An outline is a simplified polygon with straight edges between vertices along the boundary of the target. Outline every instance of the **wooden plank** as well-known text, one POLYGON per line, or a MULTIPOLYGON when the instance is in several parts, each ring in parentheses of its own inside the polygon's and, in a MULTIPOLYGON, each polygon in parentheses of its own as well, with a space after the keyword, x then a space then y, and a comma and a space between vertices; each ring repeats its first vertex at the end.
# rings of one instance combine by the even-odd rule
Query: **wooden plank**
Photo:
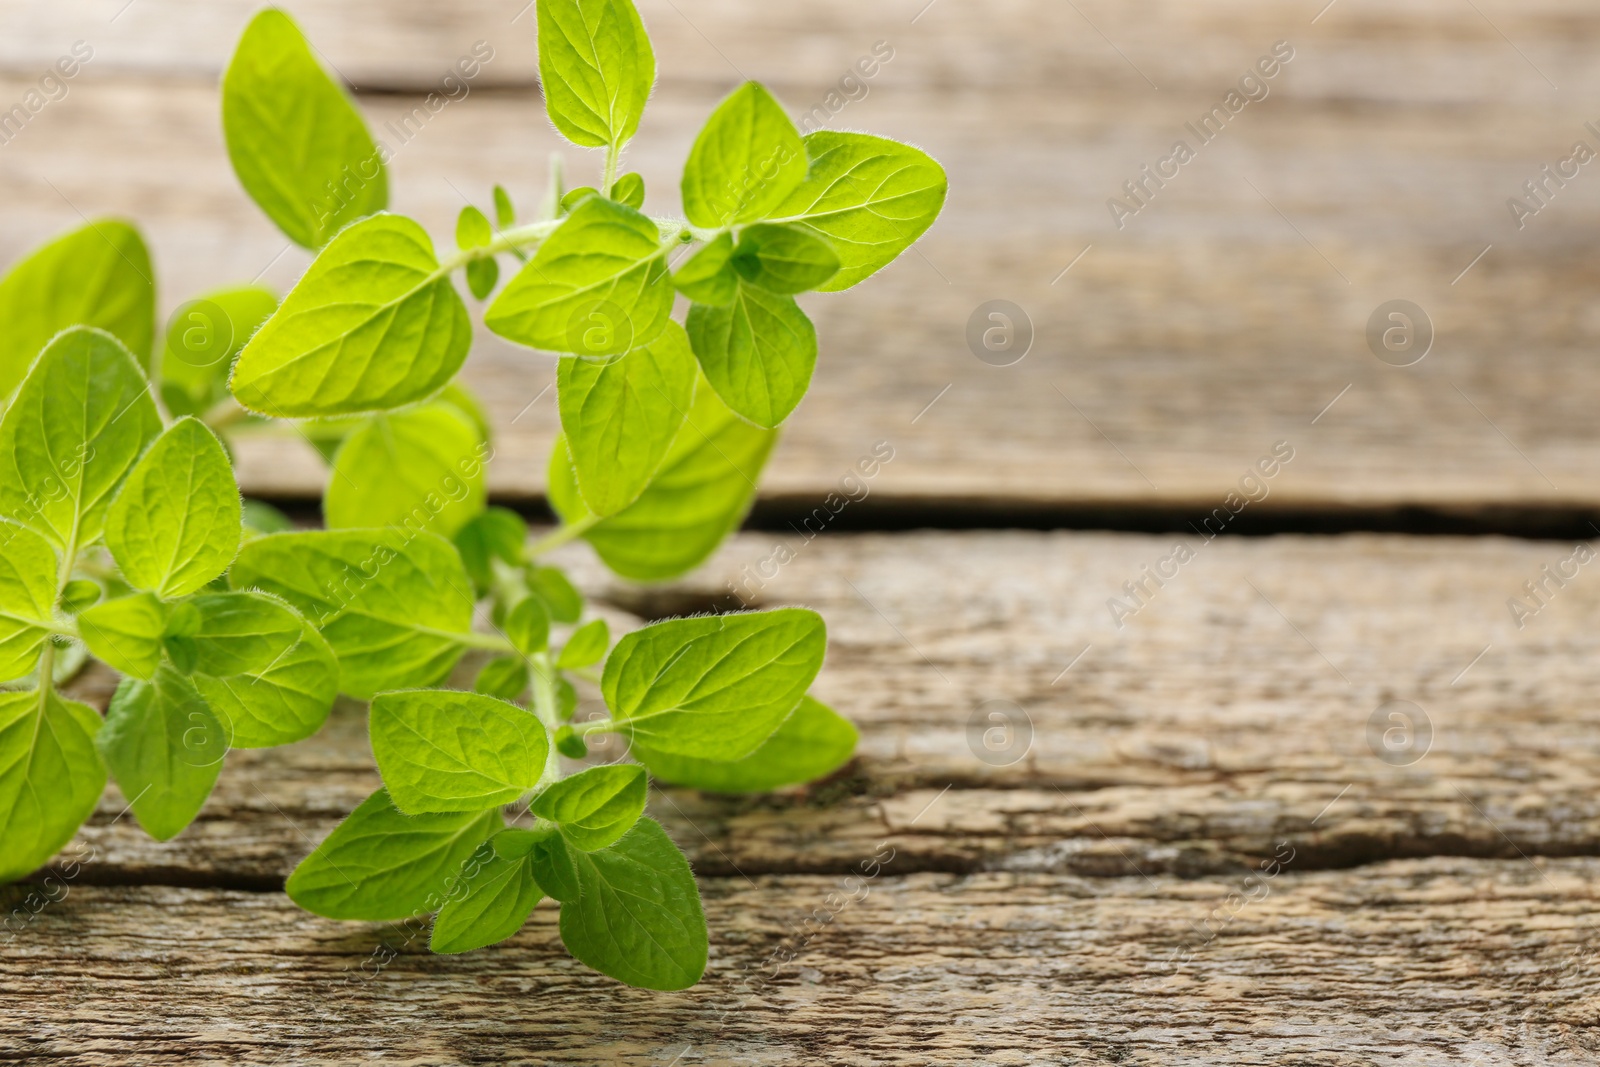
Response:
MULTIPOLYGON (((1342 2, 1315 23, 1255 4, 1164 5, 1160 19, 1105 4, 936 5, 912 25, 907 3, 868 13, 842 0, 800 10, 710 1, 650 6, 664 78, 629 162, 647 177, 656 210, 674 209, 677 173, 699 121, 741 72, 770 79, 797 114, 824 98, 849 64, 880 38, 897 50, 861 99, 832 121, 917 141, 946 163, 953 183, 947 214, 911 255, 855 293, 811 300, 824 348, 815 386, 774 461, 763 491, 792 507, 817 501, 875 440, 891 441, 897 457, 875 485, 876 501, 995 509, 1130 504, 1210 511, 1275 441, 1289 440, 1297 457, 1252 514, 1302 508, 1594 506, 1600 501, 1595 377, 1583 372, 1600 328, 1589 307, 1597 278, 1587 252, 1600 221, 1600 186, 1576 178, 1519 231, 1505 202, 1583 137, 1598 74, 1579 44, 1600 34, 1594 10, 1569 0, 1485 12, 1446 3, 1342 2), (1248 108, 1121 230, 1105 206, 1280 37, 1298 49, 1265 100, 1248 108), (1431 355, 1409 369, 1385 365, 1367 351, 1366 324, 1379 305, 1397 297, 1419 302, 1437 327, 1431 355), (1037 338, 1026 359, 1002 369, 977 360, 964 337, 975 308, 999 297, 1025 308, 1037 338)), ((0 152, 0 257, 101 212, 132 214, 148 227, 162 273, 163 307, 218 281, 258 275, 284 288, 304 265, 237 191, 221 148, 212 77, 245 7, 140 0, 113 25, 103 58, 0 152)), ((556 139, 540 116, 524 18, 492 78, 396 148, 395 203, 445 238, 464 195, 481 200, 497 178, 531 204, 556 139)), ((357 84, 413 89, 516 5, 312 4, 300 13, 357 84)), ((503 432, 493 488, 509 500, 539 497, 554 420, 551 360, 484 337, 467 371, 503 432)), ((38 64, 81 19, 110 17, 113 0, 7 8, 9 74, 0 75, 0 99, 21 98, 38 64)), ((308 451, 280 444, 244 449, 246 483, 256 493, 313 496, 325 476, 308 451)), ((364 101, 381 136, 421 98, 385 92, 364 101)))
POLYGON ((874 878, 763 877, 702 880, 714 947, 704 983, 677 995, 630 990, 587 971, 564 955, 549 906, 509 943, 460 957, 427 955, 424 929, 330 922, 298 911, 281 895, 152 887, 105 889, 68 883, 28 923, 19 920, 0 960, 0 1048, 8 1057, 80 1065, 197 1062, 329 1064, 384 1058, 416 1063, 805 1064, 1125 1064, 1508 1065, 1593 1063, 1596 1046, 1591 1020, 1600 997, 1589 918, 1600 861, 1398 861, 1352 871, 1296 872, 1292 866, 1257 882, 1157 878, 1108 881, 1045 875, 897 875, 892 862, 874 878))
MULTIPOLYGON (((1600 588, 1584 568, 1518 631, 1506 601, 1573 553, 1568 546, 1494 539, 1315 538, 1189 540, 1196 557, 1118 629, 1106 602, 1174 549, 1170 538, 1069 533, 924 533, 787 540, 793 558, 753 603, 813 605, 829 622, 830 656, 815 691, 861 727, 860 759, 838 779, 783 798, 727 799, 674 790, 657 794, 652 806, 706 873, 840 872, 886 833, 894 833, 907 871, 1016 870, 1103 876, 1241 871, 1290 841, 1302 867, 1338 867, 1398 856, 1600 855, 1600 742, 1592 693, 1600 689, 1600 662, 1590 621, 1600 613, 1600 588), (1416 742, 1384 732, 1409 726, 1390 712, 1410 714, 1416 742)), ((150 842, 111 791, 82 837, 101 858, 90 879, 270 888, 377 784, 359 707, 347 707, 313 740, 284 749, 233 753, 216 793, 195 825, 167 845, 150 842)), ((644 594, 609 582, 581 547, 562 556, 621 629, 662 613, 701 610, 730 594, 723 583, 773 557, 774 538, 741 534, 715 559, 700 581, 644 594)))

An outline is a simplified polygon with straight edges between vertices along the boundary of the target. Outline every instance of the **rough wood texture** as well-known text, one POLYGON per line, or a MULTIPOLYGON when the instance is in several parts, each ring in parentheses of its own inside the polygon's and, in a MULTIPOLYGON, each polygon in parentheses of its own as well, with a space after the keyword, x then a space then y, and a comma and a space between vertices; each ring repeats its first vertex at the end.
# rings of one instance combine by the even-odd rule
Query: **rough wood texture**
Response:
POLYGON ((509 943, 462 957, 430 957, 415 932, 396 926, 334 924, 297 911, 281 896, 209 890, 73 886, 19 929, 0 959, 9 1010, 0 1016, 0 1056, 67 1065, 118 1063, 332 1064, 374 1060, 435 1064, 971 1065, 1315 1065, 1321 1067, 1587 1064, 1600 1052, 1591 1025, 1600 999, 1590 918, 1600 863, 1591 859, 1530 863, 1439 859, 1391 862, 1353 872, 1282 872, 1243 890, 1238 880, 1098 880, 1046 875, 896 875, 893 861, 873 880, 807 877, 703 879, 714 945, 706 982, 678 995, 631 991, 583 970, 564 955, 549 908, 509 943))
MULTIPOLYGON (((1105 602, 1173 547, 1170 538, 1091 534, 927 533, 788 540, 797 557, 761 592, 761 605, 810 604, 829 620, 830 656, 816 691, 862 728, 859 761, 836 781, 779 800, 736 801, 671 791, 653 805, 703 870, 721 874, 842 870, 892 831, 907 869, 957 871, 998 868, 1103 875, 1242 871, 1290 840, 1304 869, 1439 854, 1491 857, 1600 855, 1600 751, 1592 693, 1600 689, 1600 662, 1589 622, 1600 613, 1600 587, 1585 570, 1517 631, 1505 602, 1571 547, 1496 539, 1304 538, 1189 540, 1200 554, 1119 630, 1105 602), (1368 721, 1392 700, 1413 701, 1431 721, 1431 741, 1386 760, 1368 721)), ((346 707, 316 739, 284 749, 235 753, 201 820, 171 844, 155 845, 136 826, 113 789, 84 835, 103 858, 89 878, 268 888, 377 785, 359 707, 346 707)), ((647 615, 701 609, 728 594, 725 582, 773 553, 773 537, 738 536, 694 582, 649 599, 607 580, 582 547, 564 554, 593 593, 647 615)), ((613 609, 619 627, 638 620, 613 609)))
MULTIPOLYGON (((813 392, 795 418, 763 490, 794 505, 818 499, 874 440, 889 438, 899 450, 876 499, 980 507, 1152 504, 1208 510, 1277 439, 1301 450, 1260 510, 1421 504, 1450 509, 1600 503, 1595 377, 1586 370, 1600 332, 1590 299, 1600 280, 1587 253, 1600 218, 1600 188, 1584 170, 1518 231, 1505 201, 1586 133, 1597 75, 1585 45, 1600 32, 1593 6, 1572 0, 1474 10, 1454 3, 1343 0, 1324 14, 1262 4, 960 3, 901 0, 869 9, 839 0, 797 9, 714 0, 646 3, 663 78, 629 162, 647 177, 655 210, 673 210, 680 165, 701 119, 741 73, 770 81, 796 114, 811 108, 876 40, 890 41, 896 56, 832 122, 922 143, 948 166, 953 188, 945 216, 911 255, 856 293, 812 300, 824 352, 813 392), (1120 231, 1105 202, 1158 158, 1280 38, 1297 49, 1263 101, 1251 104, 1120 231), (1431 354, 1412 368, 1387 367, 1366 350, 1365 325, 1378 305, 1397 296, 1421 303, 1438 329, 1431 354), (1014 367, 988 367, 967 349, 966 321, 980 302, 1001 297, 1024 307, 1037 333, 1031 353, 1014 367)), ((121 0, 82 0, 65 4, 6 4, 0 100, 18 97, 74 36, 93 37, 99 51, 64 101, 46 107, 0 155, 0 254, 8 257, 86 214, 126 212, 147 225, 162 272, 164 306, 222 279, 265 278, 286 287, 304 265, 237 191, 220 143, 213 79, 250 4, 139 0, 112 23, 121 0)), ((475 39, 499 49, 479 88, 396 149, 394 201, 445 239, 464 196, 482 200, 495 179, 532 204, 556 140, 541 116, 523 2, 348 4, 320 0, 295 7, 332 62, 372 94, 364 100, 380 137, 475 39)), ((468 371, 503 431, 495 490, 515 499, 540 495, 554 416, 550 359, 485 338, 468 371)), ((245 450, 247 483, 259 493, 313 495, 324 475, 305 449, 278 444, 245 450)))

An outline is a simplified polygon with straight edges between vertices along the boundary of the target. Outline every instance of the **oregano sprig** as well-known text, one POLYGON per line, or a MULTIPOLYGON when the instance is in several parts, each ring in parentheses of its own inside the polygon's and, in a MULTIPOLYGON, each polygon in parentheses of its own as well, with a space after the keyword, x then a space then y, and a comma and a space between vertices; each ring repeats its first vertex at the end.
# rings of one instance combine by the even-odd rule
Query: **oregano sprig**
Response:
POLYGON ((227 151, 244 190, 282 231, 316 257, 283 300, 255 284, 218 288, 182 304, 157 338, 153 270, 136 228, 101 219, 36 251, 0 281, 0 308, 11 322, 0 357, 0 645, 0 733, 0 880, 25 875, 68 841, 113 776, 144 828, 166 840, 199 815, 231 748, 292 744, 316 733, 339 695, 367 703, 371 746, 383 784, 294 869, 286 890, 301 906, 329 918, 388 922, 432 914, 434 951, 467 952, 513 936, 545 897, 559 907, 561 939, 577 959, 632 986, 676 990, 696 983, 707 965, 708 933, 689 862, 646 812, 649 779, 725 792, 763 791, 826 776, 853 755, 855 728, 808 693, 826 655, 824 620, 802 608, 666 620, 614 638, 547 552, 582 539, 623 579, 670 580, 701 564, 743 520, 782 425, 804 399, 818 359, 817 333, 795 296, 853 287, 904 252, 938 216, 947 189, 942 168, 919 149, 865 134, 821 131, 802 137, 768 89, 748 81, 715 108, 684 163, 681 216, 647 214, 645 180, 621 166, 655 84, 655 55, 632 0, 536 0, 540 67, 549 122, 574 146, 600 150, 595 185, 569 187, 558 155, 537 211, 521 218, 503 186, 461 211, 448 245, 388 207, 386 152, 288 14, 268 8, 247 25, 222 82, 227 151), (457 379, 473 342, 469 296, 492 332, 554 357, 561 429, 549 462, 549 497, 561 525, 533 540, 519 515, 487 503, 491 428, 480 404, 457 379), (264 504, 241 500, 231 461, 232 440, 289 429, 328 460, 322 530, 298 530, 264 504), (104 718, 58 690, 89 653, 123 675, 104 718), (587 765, 589 738, 610 732, 629 741, 630 762, 587 765), (574 723, 580 690, 598 687, 607 714, 574 723), (476 659, 470 690, 450 687, 469 656, 476 659))

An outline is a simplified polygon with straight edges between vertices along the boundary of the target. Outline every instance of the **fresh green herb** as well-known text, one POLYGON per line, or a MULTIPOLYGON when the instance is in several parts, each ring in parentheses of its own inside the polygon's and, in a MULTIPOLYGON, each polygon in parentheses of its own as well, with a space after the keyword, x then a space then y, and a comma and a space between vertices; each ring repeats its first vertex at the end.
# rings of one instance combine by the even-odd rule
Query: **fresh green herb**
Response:
POLYGON ((385 160, 351 99, 286 14, 270 8, 250 21, 222 83, 223 125, 230 159, 246 193, 315 260, 284 299, 255 285, 219 287, 179 305, 157 346, 153 273, 143 239, 129 223, 100 219, 37 250, 0 279, 0 394, 0 663, 0 825, 0 881, 46 864, 93 810, 111 773, 142 826, 165 841, 200 813, 232 749, 295 743, 317 732, 339 694, 369 702, 370 743, 384 783, 293 871, 286 890, 302 907, 334 919, 389 921, 436 913, 431 943, 437 953, 467 952, 514 936, 545 897, 560 907, 561 938, 576 959, 636 987, 680 990, 702 977, 709 939, 689 863, 646 810, 649 778, 714 791, 765 791, 836 771, 855 752, 855 728, 808 694, 826 653, 824 620, 804 609, 665 620, 613 638, 565 574, 542 557, 581 538, 623 579, 670 580, 701 564, 743 519, 782 424, 805 395, 817 358, 816 333, 795 295, 847 288, 891 262, 934 222, 945 197, 944 171, 920 150, 863 134, 799 133, 767 89, 747 82, 719 105, 694 143, 681 178, 685 219, 645 214, 645 181, 620 166, 654 87, 655 56, 632 0, 537 0, 541 71, 549 121, 576 146, 603 150, 596 185, 568 189, 559 156, 534 218, 521 222, 503 187, 460 213, 447 255, 416 221, 389 212, 385 160), (561 430, 549 464, 549 498, 561 525, 532 541, 523 518, 486 503, 492 435, 481 405, 457 380, 473 331, 458 275, 495 333, 554 355, 561 430), (232 437, 288 422, 330 463, 321 531, 301 531, 265 504, 241 501, 231 461, 232 437), (123 675, 104 718, 57 689, 87 651, 123 675), (632 761, 586 766, 590 734, 626 737, 632 761), (441 687, 468 653, 481 657, 471 692, 441 687), (580 686, 599 688, 607 713, 575 722, 580 686), (692 302, 683 325, 670 316, 678 292, 692 302))

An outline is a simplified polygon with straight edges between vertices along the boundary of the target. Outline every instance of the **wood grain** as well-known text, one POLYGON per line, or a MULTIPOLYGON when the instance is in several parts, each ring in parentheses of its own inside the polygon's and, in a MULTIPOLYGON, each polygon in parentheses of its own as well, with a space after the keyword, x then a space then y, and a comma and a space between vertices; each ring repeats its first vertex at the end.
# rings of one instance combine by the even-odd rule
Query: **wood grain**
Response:
MULTIPOLYGON (((1319 19, 1263 4, 1159 5, 1159 17, 1106 3, 969 5, 893 3, 870 11, 836 0, 799 9, 705 1, 645 6, 658 35, 662 81, 628 163, 647 177, 655 211, 675 210, 677 173, 699 121, 742 72, 769 80, 796 114, 809 110, 877 39, 891 42, 896 56, 832 122, 921 143, 948 166, 953 190, 944 217, 912 254, 854 293, 811 299, 824 350, 815 384, 774 461, 763 492, 792 510, 819 498, 876 439, 894 441, 900 457, 880 483, 878 501, 993 510, 1127 504, 1208 511, 1275 440, 1293 441, 1300 456, 1258 513, 1298 508, 1595 506, 1600 497, 1590 353, 1600 338, 1592 297, 1600 282, 1588 251, 1600 222, 1600 187, 1584 171, 1519 231, 1505 201, 1586 133, 1597 77, 1583 45, 1598 34, 1594 10, 1569 0, 1474 12, 1448 2, 1341 2, 1319 19), (1119 231, 1105 204, 1234 84, 1244 69, 1281 38, 1297 49, 1263 101, 1251 105, 1119 231), (1431 353, 1413 368, 1388 367, 1367 351, 1366 323, 1379 304, 1398 297, 1419 302, 1437 328, 1431 353), (966 324, 979 303, 1002 297, 1023 307, 1035 328, 1031 352, 1010 368, 985 365, 967 348, 966 324)), ((237 191, 220 143, 213 78, 248 5, 139 0, 109 28, 101 58, 0 153, 0 256, 9 257, 87 214, 128 213, 147 226, 162 273, 163 307, 220 280, 257 276, 285 288, 304 265, 237 191)), ((445 240, 456 210, 504 180, 522 204, 534 203, 555 138, 541 117, 525 15, 475 89, 396 150, 394 201, 445 240)), ((374 92, 363 99, 378 134, 415 107, 441 65, 515 14, 520 4, 322 4, 298 11, 335 65, 374 92)), ((493 488, 507 500, 539 497, 554 420, 551 359, 483 336, 467 372, 502 430, 493 488)), ((21 96, 71 27, 110 17, 112 0, 9 7, 0 99, 21 96)), ((278 442, 244 449, 246 483, 256 493, 314 496, 326 475, 304 447, 278 442)), ((575 173, 593 162, 567 149, 575 173)))
POLYGON ((0 1055, 70 1065, 200 1062, 330 1064, 382 1059, 431 1064, 973 1065, 977 1064, 1272 1065, 1478 1064, 1496 1067, 1592 1063, 1599 1048, 1592 1025, 1600 998, 1590 917, 1600 861, 1396 860, 1358 871, 1296 872, 1292 865, 1245 889, 1239 880, 1095 879, 1023 874, 897 875, 893 860, 872 880, 786 876, 702 880, 714 945, 706 981, 674 995, 629 990, 589 972, 565 956, 548 906, 511 942, 467 956, 428 956, 424 929, 336 923, 297 911, 282 895, 156 887, 108 889, 70 883, 14 934, 0 960, 8 1010, 0 1015, 0 1055))
MULTIPOLYGON (((1600 661, 1589 621, 1600 613, 1600 586, 1585 567, 1518 631, 1505 602, 1573 548, 1496 539, 1310 538, 1188 540, 1197 557, 1118 629, 1106 601, 1173 549, 1173 540, 1126 534, 924 533, 787 540, 795 557, 760 594, 760 605, 810 604, 829 620, 830 656, 815 691, 861 727, 859 761, 833 781, 775 798, 719 799, 679 790, 657 792, 652 806, 703 871, 719 874, 841 872, 885 833, 897 833, 903 866, 918 871, 1014 870, 1119 877, 1240 872, 1290 841, 1304 869, 1440 854, 1485 857, 1600 855, 1600 742, 1592 693, 1600 689, 1600 661)), ((313 845, 377 786, 360 707, 345 706, 317 738, 285 749, 235 753, 201 819, 170 844, 150 842, 113 789, 83 836, 102 858, 90 879, 272 889, 313 845)), ((729 595, 724 583, 773 555, 774 538, 741 534, 715 559, 700 582, 646 595, 607 581, 583 548, 564 557, 620 630, 666 611, 701 609, 729 595)))

